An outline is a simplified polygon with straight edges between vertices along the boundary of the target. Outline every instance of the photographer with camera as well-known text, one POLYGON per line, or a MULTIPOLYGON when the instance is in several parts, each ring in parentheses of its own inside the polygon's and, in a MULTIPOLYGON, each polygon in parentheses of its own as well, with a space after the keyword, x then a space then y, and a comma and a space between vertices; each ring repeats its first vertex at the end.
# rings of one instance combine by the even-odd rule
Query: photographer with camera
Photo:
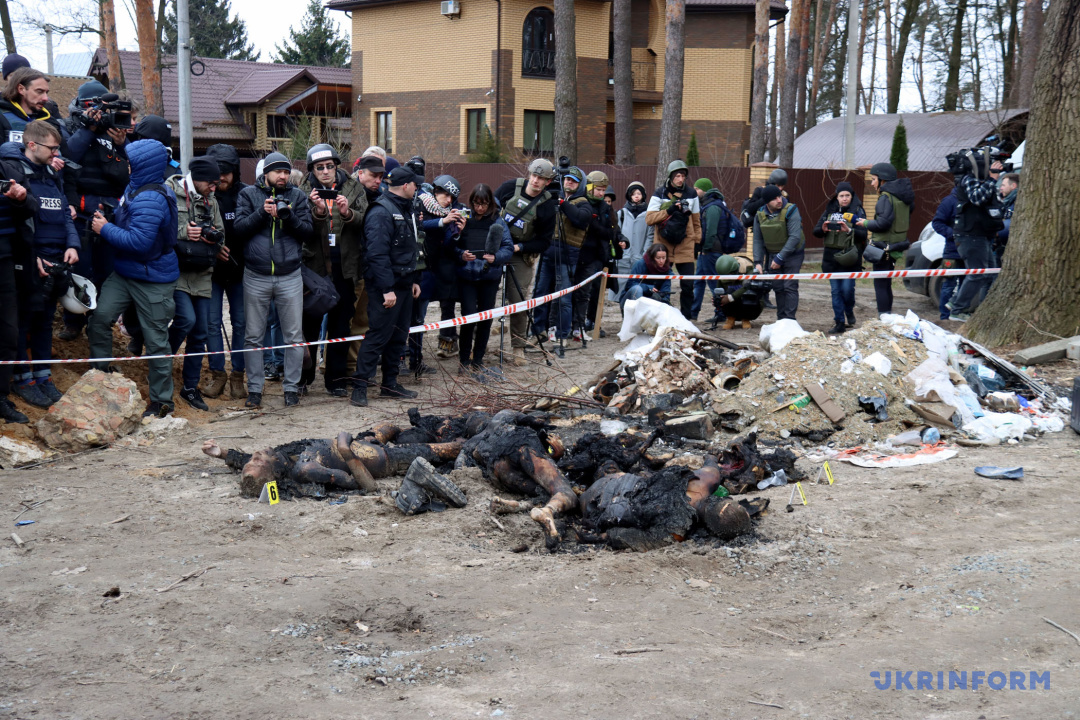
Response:
MULTIPOLYGON (((910 225, 910 216, 914 208, 914 194, 910 179, 898 177, 895 167, 887 161, 873 164, 870 171, 871 186, 880 193, 875 208, 875 218, 871 220, 863 218, 856 221, 857 226, 870 231, 873 235, 870 243, 864 251, 864 257, 872 262, 873 271, 892 271, 895 267, 895 261, 901 258, 910 245, 907 235, 910 225)), ((893 304, 892 278, 879 278, 874 280, 877 314, 891 313, 893 304)))
MULTIPOLYGON (((18 151, 18 145, 11 144, 0 148, 0 307, 5 309, 0 315, 0 360, 11 361, 18 359, 19 317, 25 310, 25 303, 20 302, 16 279, 16 267, 31 265, 32 251, 32 239, 29 235, 30 221, 39 209, 40 205, 35 197, 27 191, 28 182, 25 176, 23 159, 18 151), (15 152, 7 152, 8 148, 15 152)), ((13 370, 13 365, 0 365, 0 418, 6 422, 26 424, 30 421, 8 398, 13 370)))
MULTIPOLYGON (((18 359, 29 359, 27 353, 35 360, 51 360, 52 340, 52 320, 57 302, 68 290, 72 282, 70 267, 78 261, 79 240, 63 195, 61 178, 51 165, 51 160, 59 154, 61 137, 55 126, 43 120, 34 120, 23 129, 23 146, 9 142, 0 147, 0 155, 10 163, 21 162, 25 186, 37 201, 37 207, 27 231, 32 232, 33 259, 23 263, 23 269, 16 277, 19 298, 17 314, 14 307, 7 312, 16 313, 19 321, 18 359)), ((50 365, 24 365, 14 371, 14 393, 36 407, 48 407, 61 398, 61 394, 52 383, 50 365)))
MULTIPOLYGON (((174 293, 180 272, 175 248, 177 236, 178 213, 175 194, 164 185, 169 156, 165 147, 157 140, 141 140, 130 144, 126 151, 131 170, 131 179, 111 222, 100 212, 95 213, 91 222, 91 230, 108 243, 114 255, 114 270, 101 287, 96 312, 91 316, 87 331, 92 358, 107 358, 113 355, 112 324, 129 305, 134 304, 148 355, 170 354, 168 327, 174 315, 174 293)), ((171 358, 147 360, 150 403, 143 417, 164 417, 174 410, 171 358)), ((96 369, 108 371, 108 362, 104 360, 92 363, 96 369)))
MULTIPOLYGON (((772 273, 799 273, 805 254, 805 239, 803 234, 801 216, 797 207, 783 197, 781 189, 776 185, 766 185, 760 197, 764 202, 755 215, 753 230, 753 257, 755 273, 760 274, 766 270, 772 273)), ((799 300, 797 280, 780 280, 771 282, 776 295, 777 319, 796 319, 799 300)))
MULTIPOLYGON (((249 352, 246 361, 248 367, 257 368, 262 359, 262 351, 256 351, 264 337, 270 301, 276 306, 285 343, 304 343, 302 322, 304 287, 300 269, 304 242, 313 234, 313 225, 307 196, 300 189, 288 183, 293 166, 285 155, 273 151, 263 160, 263 174, 254 185, 246 187, 239 195, 233 231, 244 243, 245 268, 244 277, 245 347, 249 352)), ((286 407, 297 406, 304 353, 300 346, 285 349, 284 403, 286 407)), ((244 407, 253 408, 261 407, 265 378, 263 373, 247 372, 248 396, 244 407)))
MULTIPOLYGON (((506 181, 495 191, 495 198, 502 210, 503 219, 509 228, 514 244, 514 255, 507 268, 508 276, 503 301, 504 305, 524 301, 532 282, 536 260, 548 249, 555 231, 558 197, 547 189, 556 174, 551 162, 543 158, 538 158, 529 163, 525 177, 506 181)), ((512 351, 511 365, 526 366, 525 350, 529 319, 525 312, 512 314, 509 321, 512 351)))
MULTIPOLYGON (((588 221, 585 234, 581 244, 577 265, 571 281, 575 285, 604 269, 609 260, 621 258, 624 247, 622 242, 617 243, 618 231, 614 226, 612 209, 603 197, 610 183, 607 174, 597 170, 586 175, 586 207, 588 211, 588 221)), ((572 293, 574 338, 586 342, 587 333, 593 326, 589 316, 590 302, 594 291, 598 292, 599 278, 591 283, 580 288, 572 293)))
MULTIPOLYGON (((175 315, 169 331, 169 343, 174 354, 186 340, 185 354, 205 352, 208 330, 208 322, 212 293, 212 275, 217 262, 228 262, 230 257, 223 231, 223 220, 214 194, 220 174, 218 163, 211 157, 203 156, 190 159, 187 175, 175 175, 167 179, 166 184, 176 195, 178 207, 176 254, 179 262, 180 274, 174 295, 175 315)), ((182 373, 183 387, 179 395, 190 406, 198 410, 209 411, 199 388, 203 356, 184 357, 182 373)))
MULTIPOLYGON (((828 273, 853 272, 861 266, 861 255, 867 243, 867 231, 854 223, 866 215, 852 185, 847 182, 840 182, 813 230, 814 236, 824 238, 822 272, 828 273)), ((828 334, 840 334, 856 325, 854 313, 856 280, 852 279, 830 279, 832 305, 834 316, 834 326, 828 334)))
MULTIPOLYGON (((999 199, 995 176, 1001 165, 992 161, 990 147, 953 153, 946 157, 956 182, 957 210, 953 223, 954 241, 966 269, 974 269, 996 267, 993 247, 997 233, 1004 228, 1004 212, 999 199)), ((955 296, 947 305, 952 320, 964 322, 970 319, 972 304, 990 286, 993 277, 984 275, 965 276, 955 296)))
MULTIPOLYGON (((558 214, 552 241, 541 257, 533 296, 542 296, 571 286, 578 266, 580 252, 592 213, 586 196, 585 173, 574 165, 562 172, 562 194, 558 206, 558 214)), ((555 328, 555 340, 564 340, 570 337, 573 329, 575 338, 580 340, 582 327, 573 325, 573 296, 564 296, 550 303, 543 304, 533 309, 533 333, 540 336, 551 327, 555 328), (552 312, 557 313, 553 319, 552 312)))
MULTIPOLYGON (((695 247, 701 240, 700 205, 695 188, 687 184, 688 168, 682 160, 673 160, 667 167, 667 183, 655 191, 650 200, 646 216, 647 224, 656 228, 655 240, 667 248, 670 262, 674 265, 677 275, 693 275, 695 270, 695 247)), ((684 317, 689 320, 692 315, 694 281, 683 279, 680 283, 680 309, 684 317)))
MULTIPOLYGON (((300 188, 309 198, 315 234, 304 244, 304 264, 320 276, 331 278, 341 300, 327 314, 327 339, 349 337, 356 299, 354 288, 361 279, 363 250, 362 225, 368 204, 364 186, 340 169, 340 158, 336 150, 328 144, 317 144, 307 151, 308 172, 300 188)), ((336 397, 347 397, 348 363, 348 344, 333 343, 324 346, 325 359, 324 383, 328 393, 336 397)), ((319 340, 322 319, 305 315, 303 323, 304 338, 309 341, 319 340)), ((313 361, 301 374, 301 384, 306 387, 315 381, 316 367, 313 361)), ((317 349, 313 347, 309 349, 314 359, 317 349)))
MULTIPOLYGON (((125 148, 132 125, 131 103, 122 103, 99 82, 91 81, 80 86, 77 98, 71 102, 68 126, 71 136, 67 145, 66 157, 79 167, 68 167, 65 171, 65 190, 69 205, 76 209, 76 228, 82 241, 82 250, 77 271, 101 287, 113 268, 112 248, 91 229, 93 215, 101 208, 106 219, 110 219, 129 181, 128 159, 125 148)), ((58 335, 62 340, 74 340, 86 323, 87 316, 65 313, 64 318, 65 329, 58 335)))

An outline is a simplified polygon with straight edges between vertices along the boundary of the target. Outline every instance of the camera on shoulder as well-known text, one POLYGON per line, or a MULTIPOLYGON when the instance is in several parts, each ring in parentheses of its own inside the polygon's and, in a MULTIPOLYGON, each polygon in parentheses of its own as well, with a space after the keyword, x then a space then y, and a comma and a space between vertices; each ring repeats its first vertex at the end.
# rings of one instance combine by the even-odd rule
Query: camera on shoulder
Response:
POLYGON ((132 102, 120 100, 117 94, 109 93, 102 96, 83 99, 79 101, 77 118, 86 127, 96 126, 102 130, 116 129, 127 130, 132 128, 132 102), (100 111, 100 117, 96 120, 88 117, 87 113, 94 110, 100 111))

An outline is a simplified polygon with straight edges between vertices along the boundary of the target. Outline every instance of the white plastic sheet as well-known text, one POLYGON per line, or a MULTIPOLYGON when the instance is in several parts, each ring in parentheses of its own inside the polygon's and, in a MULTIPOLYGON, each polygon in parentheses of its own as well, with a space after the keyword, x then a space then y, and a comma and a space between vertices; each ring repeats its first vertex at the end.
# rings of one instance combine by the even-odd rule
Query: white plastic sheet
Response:
POLYGON ((628 300, 623 306, 623 322, 619 335, 620 341, 627 342, 643 332, 653 337, 660 327, 672 327, 689 332, 699 332, 698 328, 691 322, 682 316, 679 310, 667 304, 644 297, 636 300, 628 300))
POLYGON ((808 335, 794 319, 780 319, 776 323, 764 325, 760 331, 759 342, 763 348, 774 354, 778 353, 793 339, 808 335))

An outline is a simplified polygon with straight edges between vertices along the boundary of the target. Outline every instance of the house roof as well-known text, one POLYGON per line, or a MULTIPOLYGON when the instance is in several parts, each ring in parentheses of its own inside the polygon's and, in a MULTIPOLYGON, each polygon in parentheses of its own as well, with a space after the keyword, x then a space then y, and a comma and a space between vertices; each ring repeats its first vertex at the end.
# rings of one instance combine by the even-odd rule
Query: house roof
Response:
MULTIPOLYGON (((909 150, 908 169, 912 171, 947 171, 945 156, 955 150, 979 145, 989 136, 1000 132, 1001 127, 1007 124, 1027 123, 1027 108, 1010 110, 862 115, 856 117, 855 167, 865 166, 888 159, 896 126, 902 116, 905 125, 909 150)), ((797 168, 839 168, 844 166, 844 117, 827 120, 809 130, 795 140, 793 164, 797 168)))
MULTIPOLYGON (((327 9, 336 10, 349 10, 364 7, 416 1, 414 0, 329 0, 325 5, 327 9)), ((731 8, 740 7, 751 9, 755 6, 754 0, 686 0, 686 6, 691 7, 727 7, 731 8)), ((787 11, 787 6, 785 0, 769 0, 772 11, 787 11)))
MULTIPOLYGON (((255 105, 261 104, 296 80, 306 78, 314 84, 351 85, 351 71, 347 68, 300 66, 260 62, 199 58, 203 71, 198 76, 193 73, 191 99, 192 103, 193 135, 196 141, 240 141, 253 139, 250 129, 240 123, 230 110, 230 106, 255 105)), ((165 116, 174 126, 174 135, 179 136, 178 80, 173 56, 165 56, 163 60, 162 79, 165 116)), ((145 105, 141 85, 141 73, 138 51, 120 51, 122 70, 129 86, 128 91, 141 105, 145 105)), ((87 74, 107 74, 108 61, 103 49, 97 49, 87 74)))

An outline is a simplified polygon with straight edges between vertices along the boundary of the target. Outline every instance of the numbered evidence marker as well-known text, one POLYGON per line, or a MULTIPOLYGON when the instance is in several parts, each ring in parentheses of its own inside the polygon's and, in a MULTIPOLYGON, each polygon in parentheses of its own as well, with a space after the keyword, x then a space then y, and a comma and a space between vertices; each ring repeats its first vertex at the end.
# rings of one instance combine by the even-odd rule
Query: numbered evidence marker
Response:
POLYGON ((827 460, 820 469, 815 481, 816 484, 821 484, 823 474, 831 486, 834 482, 834 478, 829 465, 827 460))
POLYGON ((267 503, 271 505, 277 504, 280 500, 279 494, 276 481, 270 481, 264 484, 258 502, 261 503, 267 503))
POLYGON ((796 487, 801 498, 803 506, 809 505, 807 499, 800 482, 796 482, 796 487))

